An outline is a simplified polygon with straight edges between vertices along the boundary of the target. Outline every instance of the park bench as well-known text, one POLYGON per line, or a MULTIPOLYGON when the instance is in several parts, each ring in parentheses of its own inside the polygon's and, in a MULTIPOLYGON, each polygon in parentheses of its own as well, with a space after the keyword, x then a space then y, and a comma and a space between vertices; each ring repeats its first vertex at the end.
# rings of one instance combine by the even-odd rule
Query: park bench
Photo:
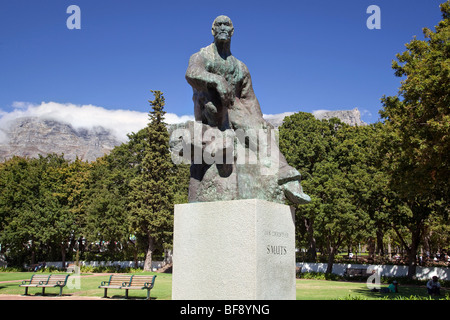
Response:
POLYGON ((59 296, 62 296, 62 292, 63 288, 67 283, 68 274, 59 274, 41 275, 33 274, 30 280, 23 281, 19 286, 21 287, 25 287, 25 291, 24 295, 28 295, 28 288, 31 287, 42 288, 42 295, 45 295, 45 288, 52 287, 59 287, 60 291, 59 296))
POLYGON ((349 277, 356 276, 366 276, 368 275, 367 270, 367 268, 347 268, 344 273, 344 276, 351 276, 349 277))
POLYGON ((28 295, 28 288, 31 287, 36 287, 40 284, 42 283, 46 283, 49 277, 49 275, 37 274, 33 274, 30 279, 31 280, 25 280, 21 282, 23 283, 18 286, 21 287, 25 287, 25 291, 24 295, 28 295))
POLYGON ((125 283, 129 283, 132 277, 131 275, 111 275, 108 281, 102 281, 100 286, 98 287, 104 289, 104 298, 107 298, 107 290, 110 289, 121 289, 122 287, 125 283))
POLYGON ((128 290, 132 289, 141 290, 147 290, 147 300, 151 299, 150 298, 150 290, 153 288, 156 276, 156 275, 151 276, 139 275, 133 275, 130 281, 125 283, 124 284, 121 288, 121 289, 125 289, 125 299, 128 299, 128 290))
POLYGON ((51 274, 46 282, 42 281, 43 282, 39 284, 36 286, 42 288, 42 294, 44 297, 45 293, 45 288, 49 288, 58 287, 60 288, 59 296, 62 296, 62 291, 64 286, 66 286, 68 277, 69 277, 69 274, 51 274))

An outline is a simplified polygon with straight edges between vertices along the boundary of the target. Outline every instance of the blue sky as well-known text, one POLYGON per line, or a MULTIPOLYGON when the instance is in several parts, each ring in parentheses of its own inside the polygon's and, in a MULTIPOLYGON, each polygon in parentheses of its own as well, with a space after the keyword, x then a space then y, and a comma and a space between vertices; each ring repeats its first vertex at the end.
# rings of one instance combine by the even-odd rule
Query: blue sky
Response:
POLYGON ((444 0, 388 0, 256 1, 205 1, 69 0, 0 0, 0 115, 12 112, 23 102, 37 105, 43 102, 70 103, 76 105, 92 105, 111 110, 149 111, 150 90, 163 90, 166 100, 166 111, 180 116, 193 114, 192 91, 184 77, 190 55, 212 42, 211 25, 216 15, 225 14, 232 19, 235 29, 231 47, 233 55, 247 65, 251 73, 255 92, 264 114, 303 111, 310 112, 321 109, 332 110, 346 110, 358 107, 365 122, 378 121, 382 95, 395 95, 401 80, 395 77, 390 65, 396 54, 405 50, 404 44, 410 41, 415 34, 422 39, 422 27, 433 28, 441 19, 439 6, 444 0), (70 30, 66 27, 67 7, 74 4, 81 8, 81 30, 70 30), (381 29, 369 30, 365 24, 369 16, 366 12, 369 5, 378 5, 381 10, 381 29))

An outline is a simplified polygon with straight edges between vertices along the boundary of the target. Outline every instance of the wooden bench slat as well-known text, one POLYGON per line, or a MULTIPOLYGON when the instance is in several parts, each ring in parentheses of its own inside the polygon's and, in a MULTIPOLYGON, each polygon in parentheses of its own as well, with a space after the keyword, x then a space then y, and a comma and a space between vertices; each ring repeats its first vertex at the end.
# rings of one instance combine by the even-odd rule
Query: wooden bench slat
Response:
POLYGON ((122 287, 122 285, 101 285, 97 288, 104 288, 117 289, 121 289, 122 287))
POLYGON ((102 286, 106 287, 109 286, 122 286, 124 282, 129 282, 132 276, 130 275, 126 276, 120 275, 111 275, 108 281, 103 281, 101 285, 102 286))
POLYGON ((126 287, 142 287, 151 286, 153 283, 156 276, 133 276, 130 283, 127 284, 126 287))

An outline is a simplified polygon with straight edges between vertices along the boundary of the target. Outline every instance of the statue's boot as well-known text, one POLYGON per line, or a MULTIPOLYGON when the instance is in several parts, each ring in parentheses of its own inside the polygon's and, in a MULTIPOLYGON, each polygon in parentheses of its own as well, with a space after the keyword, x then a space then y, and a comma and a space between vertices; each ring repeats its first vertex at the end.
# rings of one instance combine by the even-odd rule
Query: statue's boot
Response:
POLYGON ((301 177, 301 175, 297 170, 290 166, 281 162, 281 163, 278 174, 278 184, 281 185, 285 184, 291 181, 300 181, 301 177))
POLYGON ((283 190, 287 198, 292 202, 298 204, 304 204, 308 203, 312 200, 311 199, 307 194, 303 193, 301 185, 299 180, 295 180, 297 181, 290 181, 282 185, 283 190))
POLYGON ((280 167, 279 175, 278 180, 278 184, 282 187, 285 194, 288 199, 292 202, 298 204, 304 204, 310 202, 311 198, 307 194, 303 193, 302 187, 300 183, 301 175, 296 169, 286 164, 282 163, 280 167))

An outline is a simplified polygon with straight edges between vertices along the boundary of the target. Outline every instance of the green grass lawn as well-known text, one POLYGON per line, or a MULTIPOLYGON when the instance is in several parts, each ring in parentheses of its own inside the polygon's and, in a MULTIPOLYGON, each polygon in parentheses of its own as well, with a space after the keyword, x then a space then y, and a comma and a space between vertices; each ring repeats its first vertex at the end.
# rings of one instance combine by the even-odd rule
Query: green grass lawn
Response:
MULTIPOLYGON (((109 275, 105 275, 95 276, 87 274, 81 274, 80 280, 79 282, 80 288, 70 288, 69 285, 63 288, 63 295, 73 295, 86 296, 103 297, 104 290, 98 287, 102 281, 106 281, 109 279, 109 275)), ((12 272, 10 273, 0 273, 0 290, 0 294, 5 294, 22 295, 26 289, 18 286, 23 282, 21 280, 31 279, 32 272, 12 272), (1 283, 3 281, 11 281, 13 280, 19 280, 16 282, 1 283)), ((171 299, 172 278, 171 274, 167 274, 148 272, 143 272, 138 275, 157 275, 154 288, 151 291, 151 299, 166 300, 171 299)), ((147 290, 129 290, 128 298, 146 298, 147 290)), ((125 290, 117 289, 108 289, 108 296, 114 298, 123 298, 125 294, 125 290)), ((45 295, 55 295, 59 294, 59 288, 45 288, 45 295)), ((30 287, 28 290, 29 295, 41 294, 42 290, 41 288, 34 288, 30 287)), ((71 279, 69 276, 68 285, 71 279)), ((75 280, 72 284, 76 285, 75 280)))
MULTIPOLYGON (((371 292, 367 287, 366 283, 356 282, 333 281, 321 280, 298 279, 296 285, 296 300, 321 300, 354 299, 366 299, 370 300, 387 299, 389 300, 407 298, 414 296, 425 298, 429 297, 425 286, 403 286, 400 284, 398 293, 389 293, 371 292)), ((441 289, 441 298, 445 297, 446 289, 441 289)), ((382 284, 381 287, 387 287, 387 284, 382 284)))
MULTIPOLYGON (((333 281, 321 280, 297 279, 296 284, 296 296, 297 300, 332 300, 353 298, 354 299, 398 299, 404 297, 416 296, 421 297, 428 298, 426 288, 422 286, 402 286, 400 282, 399 293, 386 293, 372 292, 367 288, 366 283, 356 282, 333 281)), ((73 295, 103 297, 103 289, 98 288, 101 282, 108 279, 110 275, 103 275, 95 276, 87 274, 82 274, 80 281, 80 289, 64 287, 63 295, 73 295)), ((30 279, 32 272, 13 272, 9 273, 0 273, 0 294, 20 295, 24 293, 24 288, 18 286, 22 280, 30 279), (12 282, 2 282, 3 281, 14 281, 12 282)), ((159 273, 143 272, 141 274, 157 274, 154 288, 151 292, 152 299, 163 300, 171 300, 172 275, 159 273)), ((129 290, 129 298, 135 298, 142 299, 146 297, 146 290, 129 290)), ((118 289, 108 289, 108 296, 114 298, 123 298, 126 291, 118 289)), ((51 295, 57 295, 59 292, 59 288, 46 288, 45 293, 51 295)), ((29 288, 29 294, 40 294, 43 289, 35 288, 29 288)), ((442 289, 442 299, 449 290, 442 289)))

